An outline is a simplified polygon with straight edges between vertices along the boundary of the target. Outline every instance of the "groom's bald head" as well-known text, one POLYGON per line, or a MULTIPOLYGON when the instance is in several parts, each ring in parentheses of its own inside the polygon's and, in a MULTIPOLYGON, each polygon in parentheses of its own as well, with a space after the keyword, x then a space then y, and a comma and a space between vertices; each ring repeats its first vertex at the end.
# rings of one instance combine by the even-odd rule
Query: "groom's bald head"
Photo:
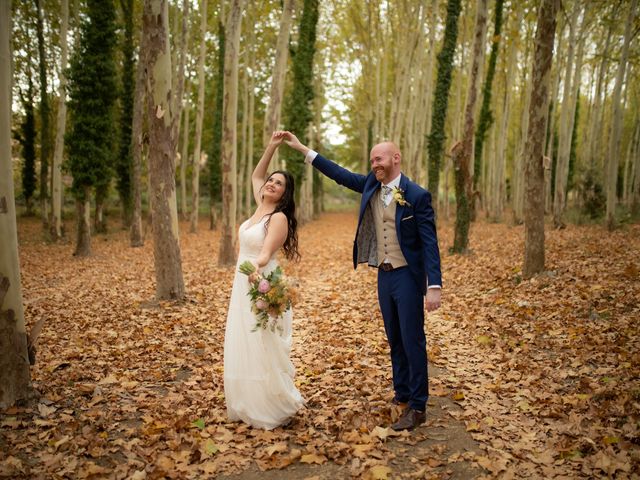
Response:
POLYGON ((387 141, 375 145, 371 150, 370 156, 371 168, 378 181, 386 184, 398 176, 400 172, 401 153, 398 147, 394 142, 387 141))

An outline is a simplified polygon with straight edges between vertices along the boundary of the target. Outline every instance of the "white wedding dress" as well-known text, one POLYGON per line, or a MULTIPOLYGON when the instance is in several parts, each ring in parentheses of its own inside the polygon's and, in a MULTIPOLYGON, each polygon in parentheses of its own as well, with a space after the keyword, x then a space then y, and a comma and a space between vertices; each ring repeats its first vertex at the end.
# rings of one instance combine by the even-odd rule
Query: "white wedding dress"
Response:
MULTIPOLYGON (((260 253, 265 237, 264 225, 268 216, 251 226, 248 219, 241 225, 239 231, 240 249, 227 317, 224 350, 224 385, 228 419, 234 421, 241 420, 252 426, 269 430, 283 424, 301 408, 304 402, 294 383, 295 370, 290 358, 292 331, 292 311, 288 310, 279 321, 282 329, 273 332, 268 328, 251 332, 257 320, 252 311, 248 294, 249 285, 247 276, 238 271, 239 265, 246 260, 255 260, 260 253)), ((263 270, 267 274, 278 265, 274 255, 263 270)))

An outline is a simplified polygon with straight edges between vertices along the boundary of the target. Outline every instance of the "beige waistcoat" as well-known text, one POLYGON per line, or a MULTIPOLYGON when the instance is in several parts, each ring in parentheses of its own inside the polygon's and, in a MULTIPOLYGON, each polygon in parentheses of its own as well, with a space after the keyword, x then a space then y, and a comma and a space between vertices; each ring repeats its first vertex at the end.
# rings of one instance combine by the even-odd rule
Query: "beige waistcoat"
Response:
POLYGON ((385 262, 391 264, 395 269, 407 265, 407 261, 403 255, 398 241, 395 222, 396 212, 396 203, 393 199, 387 207, 382 204, 380 191, 371 198, 377 245, 377 254, 378 264, 385 262))

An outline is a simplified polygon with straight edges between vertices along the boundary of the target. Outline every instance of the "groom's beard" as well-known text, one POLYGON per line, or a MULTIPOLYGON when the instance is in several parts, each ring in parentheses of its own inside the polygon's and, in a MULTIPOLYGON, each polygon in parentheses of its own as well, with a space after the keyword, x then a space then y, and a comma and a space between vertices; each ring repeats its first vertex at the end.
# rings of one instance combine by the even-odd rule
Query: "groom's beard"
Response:
POLYGON ((379 182, 383 182, 384 178, 387 176, 387 172, 385 168, 383 167, 377 167, 373 170, 376 177, 376 178, 379 182))

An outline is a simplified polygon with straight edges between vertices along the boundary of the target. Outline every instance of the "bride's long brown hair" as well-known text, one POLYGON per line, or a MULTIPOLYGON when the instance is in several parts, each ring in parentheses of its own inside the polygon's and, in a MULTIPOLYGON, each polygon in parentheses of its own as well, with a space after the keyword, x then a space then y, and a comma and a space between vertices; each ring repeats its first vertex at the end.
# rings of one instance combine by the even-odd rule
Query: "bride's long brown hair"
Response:
POLYGON ((281 198, 272 213, 268 214, 269 217, 265 223, 265 230, 267 229, 272 215, 277 212, 283 212, 287 218, 288 228, 287 237, 282 247, 285 257, 290 260, 297 261, 301 258, 298 249, 297 222, 295 215, 295 191, 294 178, 289 172, 281 170, 276 170, 270 174, 265 183, 275 174, 282 174, 285 178, 285 189, 281 198))

